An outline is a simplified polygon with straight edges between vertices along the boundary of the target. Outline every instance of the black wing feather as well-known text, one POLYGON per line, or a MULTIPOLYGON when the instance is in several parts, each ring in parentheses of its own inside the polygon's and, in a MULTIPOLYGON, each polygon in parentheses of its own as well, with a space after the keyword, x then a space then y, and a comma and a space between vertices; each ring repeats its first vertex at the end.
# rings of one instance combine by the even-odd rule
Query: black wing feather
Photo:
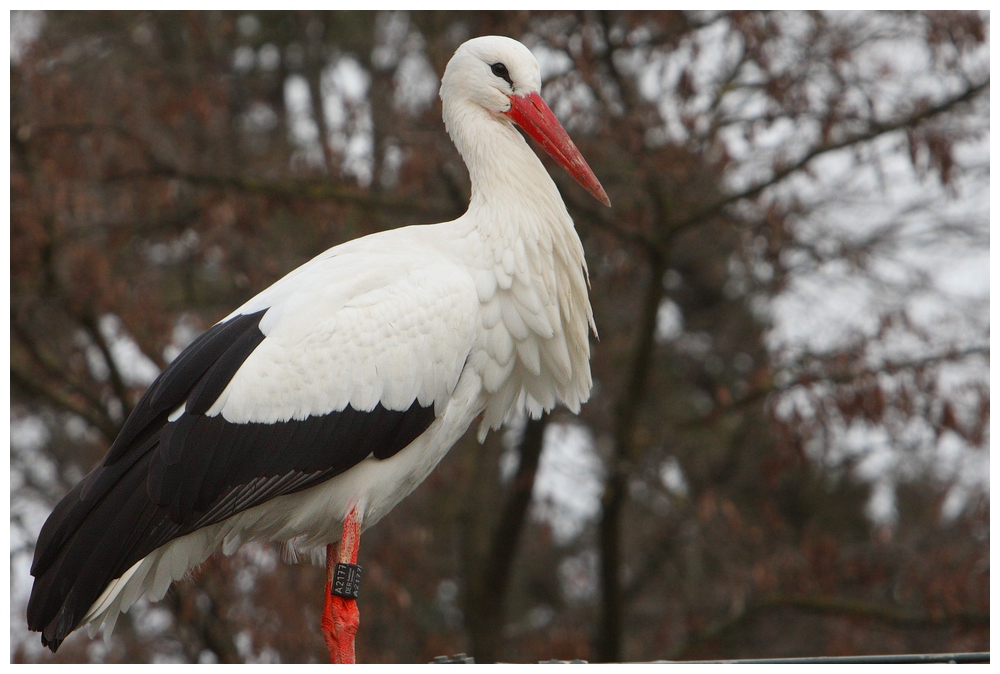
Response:
POLYGON ((29 628, 42 632, 42 642, 54 650, 77 625, 108 584, 162 544, 281 495, 305 489, 344 472, 371 454, 383 460, 403 449, 428 428, 435 418, 433 406, 423 407, 414 402, 408 410, 388 410, 379 405, 367 412, 349 407, 320 416, 274 423, 230 423, 220 416, 204 416, 246 359, 265 338, 258 325, 265 311, 235 317, 210 329, 187 347, 149 387, 124 425, 104 460, 58 504, 40 532, 31 571, 35 579, 28 607, 29 628), (184 403, 184 412, 172 422, 167 417, 184 403))
MULTIPOLYGON (((226 354, 239 336, 248 332, 261 334, 258 325, 266 310, 255 313, 237 316, 223 323, 215 325, 192 342, 164 371, 149 387, 126 422, 105 458, 106 465, 115 462, 125 453, 140 434, 159 428, 165 420, 159 419, 163 415, 168 415, 181 404, 210 367, 226 354)), ((235 372, 252 350, 245 353, 230 375, 235 372)))

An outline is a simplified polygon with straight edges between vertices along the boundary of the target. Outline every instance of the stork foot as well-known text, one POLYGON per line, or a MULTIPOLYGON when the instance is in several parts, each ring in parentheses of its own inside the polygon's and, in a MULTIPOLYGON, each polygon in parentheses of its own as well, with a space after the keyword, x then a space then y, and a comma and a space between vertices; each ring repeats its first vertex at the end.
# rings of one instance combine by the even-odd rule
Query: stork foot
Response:
POLYGON ((329 598, 328 606, 324 612, 322 627, 332 663, 337 664, 355 664, 355 638, 359 624, 359 612, 357 607, 356 600, 334 596, 329 598))

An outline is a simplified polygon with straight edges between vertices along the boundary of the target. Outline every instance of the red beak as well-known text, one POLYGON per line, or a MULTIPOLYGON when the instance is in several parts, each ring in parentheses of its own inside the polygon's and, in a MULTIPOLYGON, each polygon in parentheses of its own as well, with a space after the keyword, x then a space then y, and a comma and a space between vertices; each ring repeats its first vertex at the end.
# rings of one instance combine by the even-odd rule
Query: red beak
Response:
POLYGON ((505 114, 541 145, 546 152, 599 201, 607 206, 611 205, 606 193, 587 163, 567 133, 538 93, 531 93, 523 96, 515 95, 510 96, 511 108, 505 114))

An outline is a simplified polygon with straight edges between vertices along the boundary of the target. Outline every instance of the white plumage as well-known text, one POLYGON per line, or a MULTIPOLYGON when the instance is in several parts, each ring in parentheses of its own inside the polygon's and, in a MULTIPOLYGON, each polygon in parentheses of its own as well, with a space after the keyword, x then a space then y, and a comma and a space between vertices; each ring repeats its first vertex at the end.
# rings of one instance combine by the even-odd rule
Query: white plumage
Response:
MULTIPOLYGON (((175 538, 149 552, 105 588, 78 623, 111 630, 118 615, 146 592, 155 600, 163 596, 168 586, 219 548, 228 555, 249 540, 281 541, 298 553, 320 558, 324 547, 341 539, 339 524, 351 508, 357 508, 365 528, 375 523, 420 483, 480 414, 479 438, 520 414, 537 415, 561 402, 575 413, 590 395, 589 330, 594 329, 583 248, 553 180, 511 121, 522 105, 537 104, 540 81, 537 63, 525 47, 508 38, 488 37, 465 42, 448 65, 441 86, 444 123, 469 168, 473 192, 468 212, 454 221, 378 233, 331 248, 257 295, 218 324, 263 312, 255 328, 263 335, 204 414, 204 423, 226 421, 225 430, 259 424, 287 427, 349 407, 368 414, 378 406, 397 412, 433 407, 433 420, 412 442, 385 459, 370 454, 344 471, 307 488, 275 496, 175 538)), ((595 178, 560 126, 555 150, 545 148, 599 199, 608 202, 595 178)), ((163 421, 168 431, 191 415, 196 386, 163 421)), ((249 499, 286 475, 263 475, 239 486, 249 499)), ((41 630, 57 621, 46 615, 30 626, 41 630)), ((58 647, 64 627, 44 633, 58 647)), ((190 460, 181 446, 170 460, 190 460)), ((524 129, 537 138, 538 129, 524 129)))

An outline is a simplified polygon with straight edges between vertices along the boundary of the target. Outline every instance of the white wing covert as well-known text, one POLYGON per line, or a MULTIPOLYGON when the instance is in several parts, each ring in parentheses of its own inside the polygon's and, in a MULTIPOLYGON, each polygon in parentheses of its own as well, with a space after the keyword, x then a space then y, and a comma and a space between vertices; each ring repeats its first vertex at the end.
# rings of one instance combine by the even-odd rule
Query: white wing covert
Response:
MULTIPOLYGON (((214 405, 205 413, 209 416, 220 414, 231 423, 299 420, 343 409, 348 405, 359 411, 369 411, 379 403, 388 410, 406 410, 415 400, 423 407, 443 404, 456 385, 475 338, 478 308, 475 286, 470 276, 445 258, 431 258, 416 266, 409 246, 405 256, 349 244, 316 259, 274 286, 270 295, 280 300, 269 307, 259 326, 266 337, 245 361, 214 405), (364 255, 353 255, 354 248, 363 248, 364 255)), ((257 310, 260 303, 272 298, 260 295, 235 313, 242 314, 257 310)))

